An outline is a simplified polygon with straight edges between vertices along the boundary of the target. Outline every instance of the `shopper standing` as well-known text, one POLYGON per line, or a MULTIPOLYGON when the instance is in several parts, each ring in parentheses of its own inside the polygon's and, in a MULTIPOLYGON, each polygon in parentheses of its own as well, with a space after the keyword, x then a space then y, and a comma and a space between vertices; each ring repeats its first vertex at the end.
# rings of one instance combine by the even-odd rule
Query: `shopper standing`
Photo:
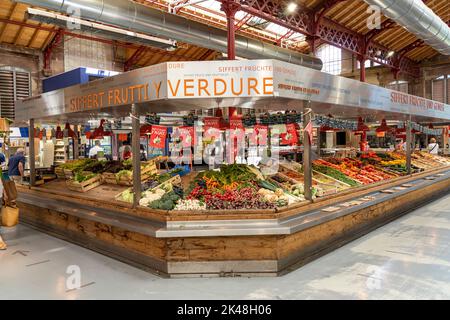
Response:
POLYGON ((120 160, 127 160, 131 158, 132 156, 132 149, 128 142, 124 142, 124 143, 119 149, 119 154, 120 160))
POLYGON ((101 148, 100 140, 96 140, 95 143, 95 144, 89 151, 89 158, 93 159, 91 158, 97 159, 98 153, 100 152, 104 152, 104 150, 102 146, 101 148))
POLYGON ((147 161, 147 158, 144 146, 143 144, 140 144, 140 161, 147 161))
POLYGON ((435 138, 431 138, 428 146, 428 150, 430 154, 438 155, 439 149, 439 145, 436 140, 435 138))
POLYGON ((21 182, 24 175, 24 171, 26 159, 25 156, 25 151, 23 148, 19 148, 14 156, 13 156, 9 159, 8 168, 8 174, 13 181, 17 183, 21 182))

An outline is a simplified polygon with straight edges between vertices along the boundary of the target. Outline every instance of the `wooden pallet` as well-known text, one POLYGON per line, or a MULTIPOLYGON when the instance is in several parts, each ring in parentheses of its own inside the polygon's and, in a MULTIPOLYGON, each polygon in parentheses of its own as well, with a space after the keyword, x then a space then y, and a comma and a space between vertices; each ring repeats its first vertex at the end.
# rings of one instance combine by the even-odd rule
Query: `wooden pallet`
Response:
POLYGON ((66 185, 69 190, 80 192, 86 192, 104 183, 101 175, 98 175, 88 180, 84 181, 80 183, 73 180, 66 180, 66 185))

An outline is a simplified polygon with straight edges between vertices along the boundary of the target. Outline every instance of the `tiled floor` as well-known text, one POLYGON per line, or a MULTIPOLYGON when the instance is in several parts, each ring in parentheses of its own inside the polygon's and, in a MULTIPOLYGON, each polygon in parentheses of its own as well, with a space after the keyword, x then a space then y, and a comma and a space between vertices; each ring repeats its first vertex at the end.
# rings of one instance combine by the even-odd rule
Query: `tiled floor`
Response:
POLYGON ((225 278, 163 279, 88 250, 46 235, 24 226, 10 229, 4 228, 0 231, 9 244, 9 250, 0 253, 0 300, 12 298, 27 299, 182 299, 386 299, 450 299, 450 194, 403 217, 287 275, 276 278, 225 278), (82 289, 69 290, 65 283, 71 279, 66 269, 72 264, 80 267, 82 289))

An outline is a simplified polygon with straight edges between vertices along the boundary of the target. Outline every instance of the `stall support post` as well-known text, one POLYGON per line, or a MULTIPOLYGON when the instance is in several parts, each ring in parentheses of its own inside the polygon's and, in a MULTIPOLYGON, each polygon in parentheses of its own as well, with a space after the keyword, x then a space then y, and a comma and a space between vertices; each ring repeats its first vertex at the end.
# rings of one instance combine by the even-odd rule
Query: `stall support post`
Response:
POLYGON ((410 121, 407 121, 406 128, 406 164, 407 174, 410 175, 411 173, 411 158, 412 142, 411 123, 410 121))
POLYGON ((29 154, 30 180, 30 184, 31 186, 35 186, 36 179, 35 160, 35 138, 35 134, 34 119, 30 119, 29 122, 29 154))
POLYGON ((304 127, 303 140, 304 149, 303 156, 303 162, 304 184, 304 193, 305 199, 311 201, 312 199, 312 172, 311 149, 311 144, 309 134, 305 131, 312 118, 312 112, 310 108, 305 108, 303 119, 303 129, 304 127))
POLYGON ((78 127, 76 124, 74 127, 75 137, 73 143, 73 153, 74 151, 73 157, 75 160, 79 158, 79 140, 78 127))
POLYGON ((321 153, 321 145, 322 141, 321 140, 320 127, 318 127, 317 130, 317 157, 319 157, 320 159, 321 153))
POLYGON ((222 0, 221 9, 226 15, 227 21, 227 60, 236 60, 235 53, 235 33, 236 29, 235 24, 235 16, 236 12, 240 9, 240 4, 232 0, 222 0))
POLYGON ((141 181, 140 154, 140 123, 139 116, 137 113, 135 104, 133 104, 131 113, 132 121, 132 154, 133 176, 133 194, 134 192, 133 201, 133 207, 137 207, 139 203, 141 196, 141 181))

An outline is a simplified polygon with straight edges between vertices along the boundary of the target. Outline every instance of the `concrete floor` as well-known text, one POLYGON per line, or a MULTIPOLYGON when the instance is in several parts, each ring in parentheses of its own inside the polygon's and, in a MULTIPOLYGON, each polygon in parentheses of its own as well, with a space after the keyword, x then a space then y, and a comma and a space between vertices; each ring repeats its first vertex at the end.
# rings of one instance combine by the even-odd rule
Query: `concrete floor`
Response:
POLYGON ((5 299, 450 299, 450 194, 405 216, 285 276, 276 278, 222 278, 162 279, 112 259, 23 226, 8 229, 2 228, 1 233, 9 244, 9 250, 0 253, 0 300, 5 299), (68 265, 79 265, 81 273, 81 288, 71 290, 66 287, 68 265))

